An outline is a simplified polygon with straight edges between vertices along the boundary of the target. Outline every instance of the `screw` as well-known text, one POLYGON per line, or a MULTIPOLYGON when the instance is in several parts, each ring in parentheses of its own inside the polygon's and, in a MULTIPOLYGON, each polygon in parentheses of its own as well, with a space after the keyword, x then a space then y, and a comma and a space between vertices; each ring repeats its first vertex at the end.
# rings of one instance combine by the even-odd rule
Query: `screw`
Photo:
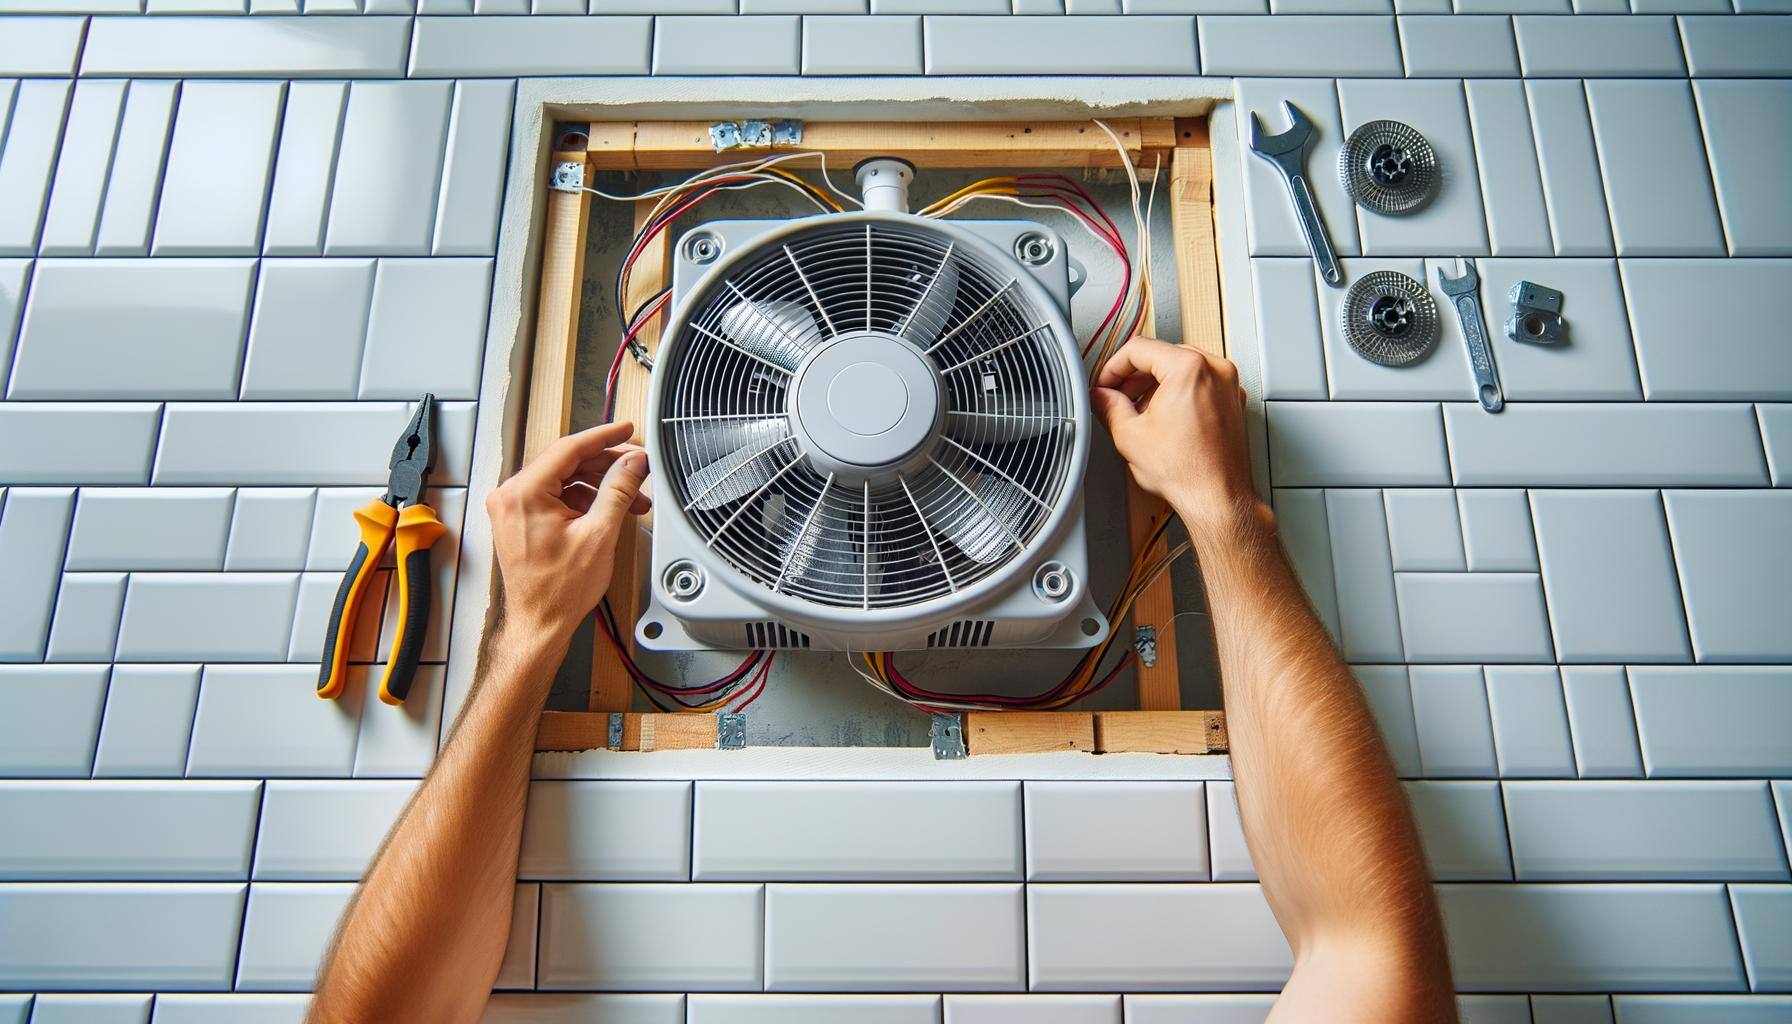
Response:
POLYGON ((687 244, 687 255, 691 261, 700 264, 709 264, 721 255, 723 247, 719 238, 706 232, 692 237, 687 244))
POLYGON ((1055 247, 1049 237, 1037 232, 1029 232, 1019 237, 1015 244, 1015 255, 1024 263, 1030 266, 1042 266, 1049 262, 1055 254, 1055 247))
POLYGON ((1073 589, 1074 578, 1067 567, 1058 562, 1049 562, 1039 568, 1035 576, 1034 583, 1036 592, 1041 598, 1050 602, 1059 602, 1068 597, 1073 589))
POLYGON ((672 597, 679 600, 689 600, 698 595, 704 586, 704 578, 700 569, 693 563, 686 561, 679 561, 668 567, 665 577, 666 588, 672 597))

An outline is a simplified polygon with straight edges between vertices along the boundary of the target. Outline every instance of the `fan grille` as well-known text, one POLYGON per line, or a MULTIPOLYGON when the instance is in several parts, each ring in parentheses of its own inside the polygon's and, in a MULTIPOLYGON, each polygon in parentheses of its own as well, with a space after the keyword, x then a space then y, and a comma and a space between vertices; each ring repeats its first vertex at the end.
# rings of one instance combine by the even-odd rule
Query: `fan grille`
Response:
MULTIPOLYGON (((707 283, 680 308, 657 372, 665 374, 658 427, 663 469, 678 509, 716 556, 762 587, 820 605, 853 608, 901 608, 955 593, 999 571, 1034 540, 1075 485, 1076 417, 1074 342, 1018 281, 1019 265, 987 261, 959 236, 923 222, 841 216, 782 236, 734 260, 724 278, 707 283), (912 370, 906 408, 934 418, 910 432, 920 440, 854 462, 828 451, 818 406, 802 379, 830 347, 851 343, 916 365, 926 395, 916 393, 912 370)), ((850 422, 869 412, 835 409, 850 422)), ((883 407, 881 390, 861 405, 883 407)))

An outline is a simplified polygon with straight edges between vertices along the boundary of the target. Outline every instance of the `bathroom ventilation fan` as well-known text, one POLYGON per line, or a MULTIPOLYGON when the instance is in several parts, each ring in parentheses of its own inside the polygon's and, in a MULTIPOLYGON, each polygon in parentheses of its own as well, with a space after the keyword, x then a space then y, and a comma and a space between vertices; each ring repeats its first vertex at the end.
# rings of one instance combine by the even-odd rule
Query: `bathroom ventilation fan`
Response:
POLYGON ((972 646, 1083 647, 1099 642, 1109 627, 1088 594, 1081 490, 1091 423, 1076 341, 1069 325, 1070 264, 1060 237, 1040 224, 1022 221, 937 221, 906 214, 907 164, 885 160, 860 166, 866 210, 785 221, 722 221, 696 227, 676 242, 671 314, 654 367, 644 427, 654 471, 655 503, 650 602, 635 631, 648 649, 781 648, 884 650, 972 646))

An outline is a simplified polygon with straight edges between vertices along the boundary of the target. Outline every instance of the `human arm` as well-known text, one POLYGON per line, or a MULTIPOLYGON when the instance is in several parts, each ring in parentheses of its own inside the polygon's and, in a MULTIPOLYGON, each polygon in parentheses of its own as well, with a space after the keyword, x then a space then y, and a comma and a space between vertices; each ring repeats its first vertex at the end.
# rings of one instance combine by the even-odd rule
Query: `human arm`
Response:
POLYGON ((549 686, 574 630, 601 598, 611 577, 617 540, 631 512, 645 512, 646 454, 624 443, 633 428, 619 422, 560 439, 486 499, 504 595, 469 698, 445 748, 392 830, 346 913, 321 973, 308 1018, 313 1024, 477 1021, 483 1010, 506 948, 534 739, 549 686))
POLYGON ((1134 338, 1102 370, 1092 400, 1140 486, 1165 498, 1185 521, 1199 562, 1218 653, 1236 793, 1245 834, 1264 893, 1294 952, 1294 971, 1271 1015, 1271 1021, 1452 1022, 1456 1019, 1449 964, 1436 903, 1412 815, 1360 688, 1329 641, 1279 546, 1273 515, 1253 489, 1237 368, 1193 348, 1134 338))

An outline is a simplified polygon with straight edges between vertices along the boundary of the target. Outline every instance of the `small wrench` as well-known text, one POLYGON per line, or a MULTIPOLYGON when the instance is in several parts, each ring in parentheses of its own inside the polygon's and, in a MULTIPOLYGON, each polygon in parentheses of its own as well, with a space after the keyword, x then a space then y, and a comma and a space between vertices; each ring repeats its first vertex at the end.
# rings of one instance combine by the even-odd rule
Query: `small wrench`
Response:
POLYGON ((1438 284, 1455 308, 1468 350, 1481 404, 1487 412, 1496 413, 1503 409, 1504 400, 1479 299, 1479 280, 1474 259, 1462 257, 1458 262, 1466 269, 1460 276, 1453 278, 1446 276, 1443 267, 1436 268, 1438 284))
POLYGON ((1265 136, 1256 111, 1251 116, 1249 145, 1253 152, 1276 167, 1286 182, 1293 202, 1296 217, 1316 265, 1323 279, 1331 286, 1342 286, 1343 278, 1328 236, 1315 204, 1304 168, 1305 159, 1314 137, 1313 123, 1290 102, 1284 100, 1282 106, 1290 121, 1290 128, 1279 134, 1265 136))

